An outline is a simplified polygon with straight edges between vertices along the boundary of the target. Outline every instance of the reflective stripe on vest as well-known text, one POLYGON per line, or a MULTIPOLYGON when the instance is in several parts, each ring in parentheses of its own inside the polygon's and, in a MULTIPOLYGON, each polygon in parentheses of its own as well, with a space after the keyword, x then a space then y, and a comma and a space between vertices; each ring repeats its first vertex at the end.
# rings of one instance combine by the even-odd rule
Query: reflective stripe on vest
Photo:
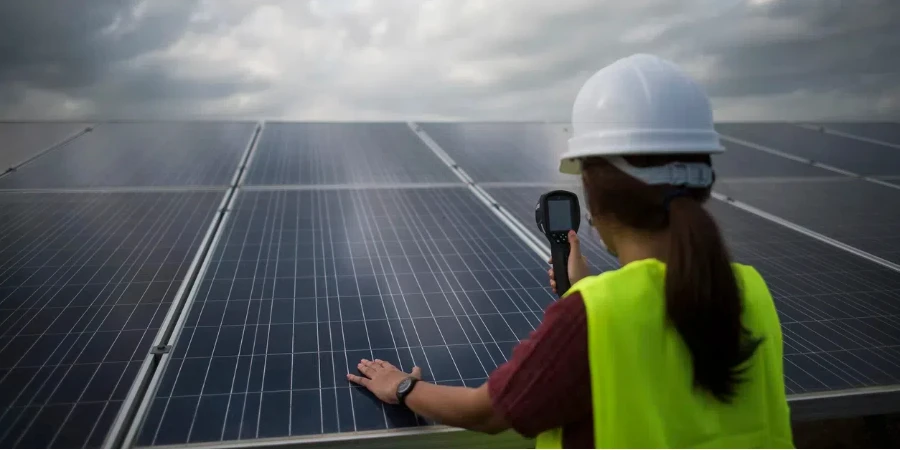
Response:
MULTIPOLYGON (((734 264, 744 301, 743 323, 755 337, 762 337, 763 341, 752 358, 732 404, 724 404, 692 388, 692 370, 690 352, 673 327, 666 325, 664 292, 665 264, 657 260, 649 259, 631 263, 620 269, 582 280, 569 290, 580 292, 584 300, 587 317, 595 446, 599 448, 733 448, 793 448, 788 407, 784 389, 781 328, 772 298, 762 278, 752 267, 734 264)), ((542 433, 537 439, 537 448, 562 448, 562 432, 558 429, 542 433)))

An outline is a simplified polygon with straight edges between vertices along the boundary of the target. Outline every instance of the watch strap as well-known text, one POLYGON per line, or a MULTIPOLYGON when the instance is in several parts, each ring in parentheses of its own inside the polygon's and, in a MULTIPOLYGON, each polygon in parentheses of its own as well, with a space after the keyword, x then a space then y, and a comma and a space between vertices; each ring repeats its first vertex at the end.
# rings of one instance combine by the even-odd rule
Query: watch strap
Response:
MULTIPOLYGON (((407 388, 402 390, 398 389, 397 396, 398 404, 405 407, 405 399, 413 389, 415 385, 419 380, 417 378, 410 376, 403 381, 410 380, 407 388)), ((401 386, 405 383, 401 382, 401 386)))

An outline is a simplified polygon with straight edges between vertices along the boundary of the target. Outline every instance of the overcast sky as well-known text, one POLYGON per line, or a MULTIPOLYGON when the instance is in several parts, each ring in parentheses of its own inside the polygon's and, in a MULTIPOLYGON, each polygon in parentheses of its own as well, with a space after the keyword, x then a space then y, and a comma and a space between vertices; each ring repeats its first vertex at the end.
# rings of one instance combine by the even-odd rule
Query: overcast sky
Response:
POLYGON ((651 53, 673 60, 700 81, 712 96, 717 120, 900 119, 900 0, 249 0, 5 0, 0 3, 0 119, 99 118, 259 118, 301 120, 568 120, 572 101, 581 84, 598 68, 634 52, 651 53))

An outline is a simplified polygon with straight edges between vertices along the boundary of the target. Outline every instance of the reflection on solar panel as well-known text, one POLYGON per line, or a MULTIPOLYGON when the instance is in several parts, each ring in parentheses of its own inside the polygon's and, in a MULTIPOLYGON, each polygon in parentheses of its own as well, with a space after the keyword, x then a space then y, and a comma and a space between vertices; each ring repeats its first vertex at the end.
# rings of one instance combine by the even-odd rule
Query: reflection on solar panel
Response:
POLYGON ((432 182, 459 182, 452 173, 422 142, 406 124, 276 124, 266 125, 247 176, 246 185, 317 184, 432 182))
POLYGON ((487 124, 422 124, 423 129, 477 182, 568 181, 572 177, 560 174, 558 170, 558 161, 554 158, 555 154, 565 150, 569 136, 567 125, 557 124, 489 123, 487 124))
POLYGON ((0 179, 0 189, 28 189, 127 186, 224 186, 230 183, 239 159, 246 149, 255 125, 251 123, 118 123, 100 125, 91 132, 35 160, 14 173, 0 179))
POLYGON ((718 131, 723 134, 824 163, 846 170, 865 175, 900 175, 900 152, 893 148, 816 131, 789 124, 728 124, 717 126, 718 131))
POLYGON ((40 152, 64 140, 85 128, 88 124, 80 123, 0 123, 0 173, 12 166, 18 164, 40 152))
MULTIPOLYGON (((776 301, 784 329, 786 386, 790 394, 890 384, 900 382, 900 324, 900 277, 894 272, 715 200, 710 200, 709 209, 717 219, 728 241, 736 261, 752 265, 763 275, 776 301)), ((533 219, 533 204, 538 195, 548 189, 534 188, 490 188, 489 193, 522 220, 528 218, 529 208, 533 219)), ((586 228, 580 233, 588 261, 602 261, 600 270, 605 270, 610 266, 594 231, 586 228)))
POLYGON ((0 194, 0 447, 99 447, 186 272, 223 192, 200 193, 62 194, 0 194))
POLYGON ((402 189, 242 192, 229 222, 179 338, 139 438, 140 446, 303 435, 408 427, 426 423, 402 409, 383 405, 361 389, 350 387, 344 377, 360 358, 380 358, 396 362, 408 371, 415 363, 423 368, 425 378, 446 384, 477 386, 507 357, 514 345, 540 322, 543 308, 550 302, 542 261, 464 188, 402 189))
POLYGON ((824 123, 823 125, 827 128, 856 135, 867 138, 879 140, 895 144, 900 145, 900 123, 824 123))
POLYGON ((721 191, 734 198, 845 243, 875 255, 900 264, 900 190, 849 178, 845 181, 821 181, 797 183, 757 183, 723 182, 721 191))

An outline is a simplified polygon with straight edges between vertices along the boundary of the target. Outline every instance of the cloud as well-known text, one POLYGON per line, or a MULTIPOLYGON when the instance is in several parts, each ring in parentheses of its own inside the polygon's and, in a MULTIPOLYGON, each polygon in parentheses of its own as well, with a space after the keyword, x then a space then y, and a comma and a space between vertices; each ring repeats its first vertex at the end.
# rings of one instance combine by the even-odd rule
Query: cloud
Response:
POLYGON ((900 20, 900 3, 892 0, 686 0, 675 2, 664 0, 369 0, 170 0, 66 2, 31 0, 27 2, 0 2, 0 118, 269 118, 305 120, 566 120, 579 85, 600 67, 634 52, 654 53, 674 61, 707 87, 718 119, 727 120, 835 118, 893 120, 900 118, 898 85, 900 37, 891 27, 900 20))

